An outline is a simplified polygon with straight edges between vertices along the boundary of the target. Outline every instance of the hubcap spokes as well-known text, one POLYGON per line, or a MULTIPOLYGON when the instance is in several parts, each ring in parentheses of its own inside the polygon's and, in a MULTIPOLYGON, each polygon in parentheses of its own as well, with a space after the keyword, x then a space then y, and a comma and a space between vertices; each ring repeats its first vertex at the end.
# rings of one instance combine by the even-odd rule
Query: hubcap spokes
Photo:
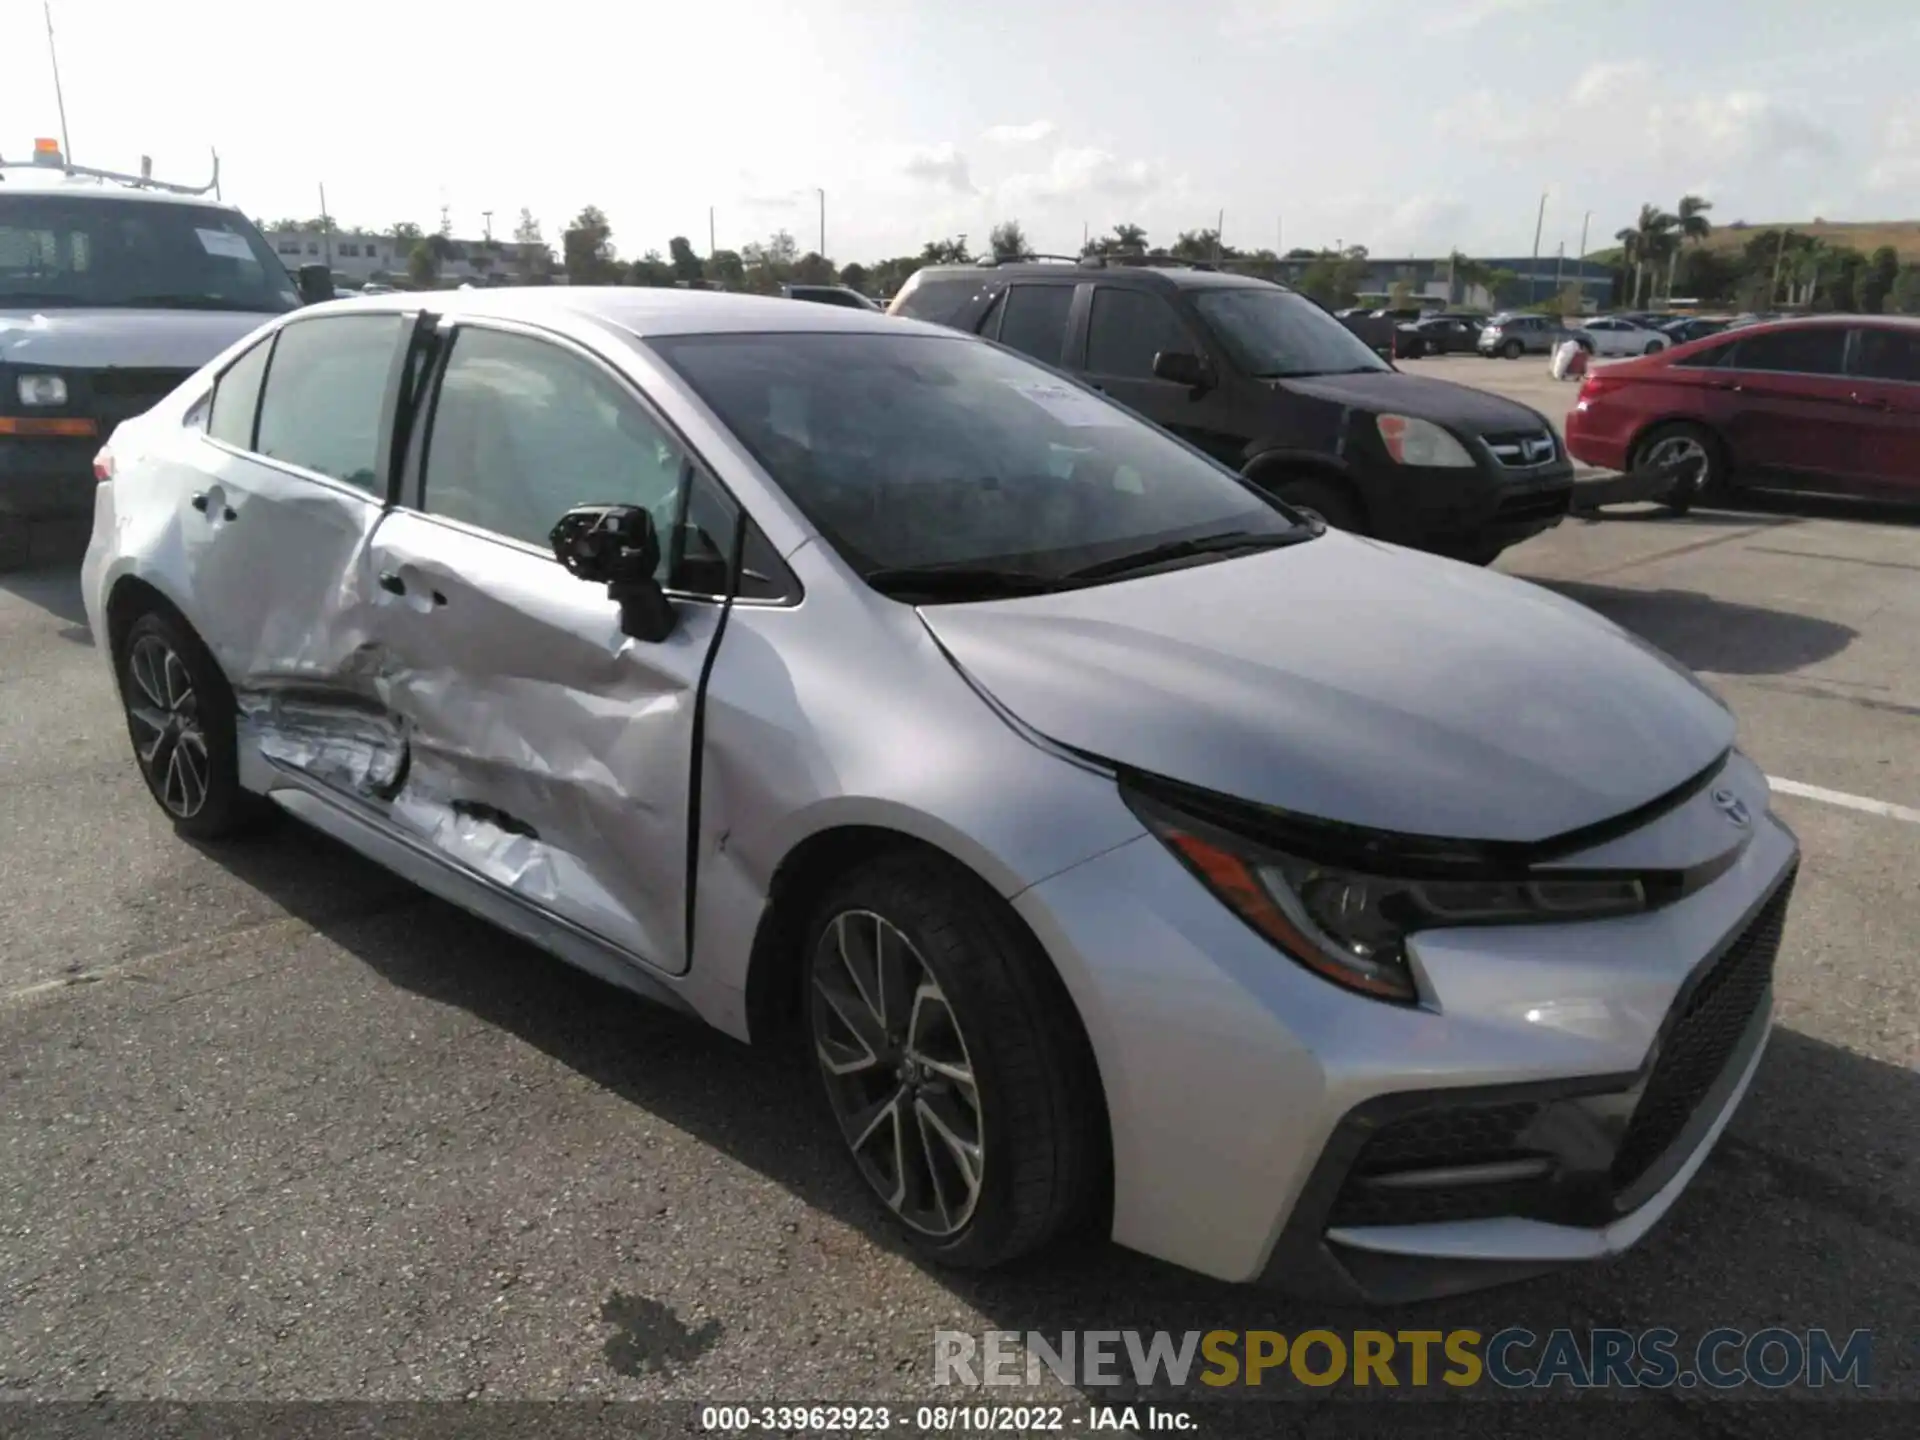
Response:
POLYGON ((210 762, 191 677, 181 656, 156 636, 142 635, 128 655, 126 707, 138 760, 154 792, 168 812, 181 819, 191 819, 204 806, 209 788, 210 762))
POLYGON ((983 1119, 970 1055, 944 992, 909 940, 885 918, 868 911, 846 911, 824 931, 814 962, 810 1007, 815 1048, 837 1118, 862 1173, 885 1202, 904 1222, 933 1237, 951 1235, 968 1223, 978 1202, 983 1170, 983 1119))
POLYGON ((1688 438, 1673 438, 1662 441, 1654 447, 1649 456, 1649 461, 1654 467, 1681 466, 1678 478, 1690 481, 1700 479, 1704 473, 1707 457, 1704 449, 1698 441, 1688 438))

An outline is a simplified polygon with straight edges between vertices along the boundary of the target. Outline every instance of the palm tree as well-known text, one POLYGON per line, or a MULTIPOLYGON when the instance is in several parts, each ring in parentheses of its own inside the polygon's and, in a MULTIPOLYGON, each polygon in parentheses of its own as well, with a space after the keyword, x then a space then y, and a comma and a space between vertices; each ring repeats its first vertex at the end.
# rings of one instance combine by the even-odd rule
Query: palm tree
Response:
MULTIPOLYGON (((1673 217, 1679 242, 1698 245, 1706 240, 1712 231, 1712 225, 1704 216, 1712 207, 1711 202, 1697 195, 1688 194, 1683 196, 1673 217)), ((1670 246, 1666 293, 1671 300, 1681 243, 1670 246)))
POLYGON ((1640 302, 1640 281, 1647 268, 1665 258, 1676 244, 1675 229, 1679 222, 1677 217, 1661 210, 1651 203, 1644 203, 1634 229, 1638 239, 1634 303, 1637 308, 1640 302))
POLYGON ((1617 231, 1614 238, 1621 243, 1621 267, 1623 271, 1632 271, 1632 295, 1637 303, 1642 261, 1641 235, 1637 229, 1630 227, 1617 231))

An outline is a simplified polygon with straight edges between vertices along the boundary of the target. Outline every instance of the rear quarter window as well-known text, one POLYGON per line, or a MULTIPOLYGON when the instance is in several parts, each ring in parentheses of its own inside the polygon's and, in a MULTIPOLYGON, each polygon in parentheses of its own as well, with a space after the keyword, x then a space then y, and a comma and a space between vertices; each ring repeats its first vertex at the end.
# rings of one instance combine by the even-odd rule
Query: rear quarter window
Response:
POLYGON ((922 273, 914 275, 895 300, 890 313, 915 319, 949 325, 959 325, 971 303, 985 288, 983 280, 965 276, 927 277, 922 273))

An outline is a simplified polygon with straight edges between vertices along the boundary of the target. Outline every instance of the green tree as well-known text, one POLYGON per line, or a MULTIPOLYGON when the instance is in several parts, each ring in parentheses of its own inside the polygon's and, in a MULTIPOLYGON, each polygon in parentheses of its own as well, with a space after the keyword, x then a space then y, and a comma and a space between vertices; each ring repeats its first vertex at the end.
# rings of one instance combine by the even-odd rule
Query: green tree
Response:
POLYGON ((420 226, 412 222, 398 222, 389 227, 386 234, 395 241, 409 244, 422 238, 423 232, 420 226))
POLYGON ((514 241, 521 246, 545 244, 540 223, 533 215, 529 208, 522 206, 513 234, 514 241))
POLYGON ((1920 264, 1909 263, 1900 267, 1889 295, 1888 309, 1893 313, 1909 315, 1920 315, 1920 264))
POLYGON ((993 259, 1003 262, 1011 262, 1031 259, 1033 252, 1022 227, 1017 219, 1011 219, 994 226, 990 233, 990 248, 993 259))
POLYGON ((1526 301, 1530 288, 1526 279, 1513 270, 1495 267, 1488 276, 1487 287, 1497 307, 1509 308, 1522 304, 1526 301))
POLYGON ((1712 225, 1706 218, 1706 212, 1712 209, 1711 202, 1697 195, 1689 194, 1683 196, 1673 217, 1673 241, 1668 250, 1667 294, 1670 300, 1674 292, 1675 273, 1682 245, 1700 246, 1711 235, 1712 225))
POLYGON ((425 238, 414 241, 408 260, 408 276, 419 288, 434 288, 439 283, 440 261, 433 246, 425 238))
POLYGON ((669 242, 669 256, 675 279, 685 282, 699 281, 706 276, 701 260, 694 252, 688 239, 683 236, 673 236, 669 242))
POLYGON ((867 294, 870 277, 867 268, 855 261, 841 268, 839 275, 839 283, 849 288, 867 294))
POLYGON ((1209 262, 1236 258, 1239 253, 1231 247, 1223 246, 1218 229, 1202 228, 1197 230, 1181 232, 1167 253, 1173 258, 1191 261, 1209 262))
POLYGON ((1298 284, 1300 290, 1331 308, 1344 308, 1354 304, 1362 287, 1366 284, 1370 271, 1364 247, 1352 247, 1345 251, 1325 250, 1304 268, 1298 284))
POLYGON ((1809 301, 1813 308, 1826 312, 1851 310, 1860 278, 1868 266, 1868 257, 1857 249, 1843 246, 1830 247, 1821 267, 1817 289, 1809 301))
POLYGON ((744 280, 744 263, 740 252, 724 249, 716 249, 705 262, 706 278, 727 288, 739 288, 744 280))
POLYGON ((675 276, 671 264, 661 256, 657 250, 649 250, 640 258, 627 267, 627 283, 637 286, 656 288, 672 288, 675 276))
MULTIPOLYGON (((1638 219, 1632 228, 1635 269, 1633 295, 1633 305, 1639 306, 1642 290, 1642 281, 1650 274, 1657 278, 1659 266, 1677 246, 1678 218, 1650 203, 1643 203, 1638 219)), ((1630 232, 1621 232, 1620 239, 1630 232)))
POLYGON ((1081 250, 1082 258, 1123 256, 1130 257, 1148 255, 1147 235, 1142 227, 1129 223, 1114 225, 1111 234, 1092 238, 1081 250))
POLYGON ((1900 266, 1897 250, 1890 246, 1882 246, 1875 250, 1856 278, 1853 297, 1853 307, 1861 313, 1874 314, 1882 313, 1886 308, 1899 274, 1900 266))
POLYGON ((568 228, 563 231, 562 246, 565 268, 571 285, 587 285, 615 283, 619 277, 609 222, 599 207, 589 205, 582 209, 568 228))
POLYGON ((973 258, 966 243, 966 238, 963 234, 956 237, 926 242, 921 253, 919 264, 925 265, 970 263, 973 258))
POLYGON ((831 262, 816 252, 808 252, 795 261, 792 268, 791 279, 797 283, 823 285, 832 284, 835 279, 835 271, 831 262))

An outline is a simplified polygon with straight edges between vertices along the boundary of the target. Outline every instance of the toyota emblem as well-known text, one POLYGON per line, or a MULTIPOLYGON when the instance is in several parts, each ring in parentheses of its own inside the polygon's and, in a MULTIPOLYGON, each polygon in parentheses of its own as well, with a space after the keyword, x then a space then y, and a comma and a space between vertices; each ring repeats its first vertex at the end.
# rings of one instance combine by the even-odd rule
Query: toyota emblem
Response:
POLYGON ((1721 788, 1713 791, 1710 797, 1713 803, 1729 821, 1737 826, 1745 827, 1750 822, 1750 812, 1748 806, 1731 789, 1721 788))

